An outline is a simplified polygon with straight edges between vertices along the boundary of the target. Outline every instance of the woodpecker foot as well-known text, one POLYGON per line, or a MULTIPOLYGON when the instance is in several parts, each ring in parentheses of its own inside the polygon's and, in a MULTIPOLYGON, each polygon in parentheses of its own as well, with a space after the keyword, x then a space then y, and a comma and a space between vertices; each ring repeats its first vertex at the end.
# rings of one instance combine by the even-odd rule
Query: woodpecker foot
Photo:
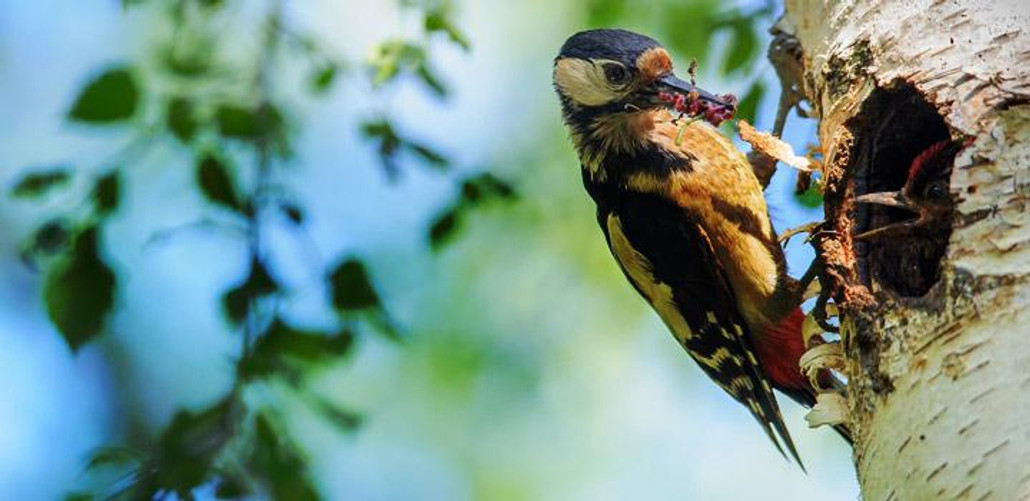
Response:
POLYGON ((810 319, 815 322, 819 329, 823 332, 840 332, 837 327, 829 323, 829 318, 837 315, 837 310, 834 304, 830 302, 831 291, 823 286, 828 283, 825 263, 821 258, 816 240, 826 235, 835 234, 836 232, 824 229, 824 222, 813 222, 787 231, 779 239, 783 241, 795 235, 802 233, 808 233, 805 243, 812 243, 816 248, 816 257, 803 276, 798 280, 797 289, 802 301, 816 298, 816 305, 806 318, 806 322, 810 319))
POLYGON ((843 395, 837 392, 827 392, 816 395, 817 402, 805 417, 810 428, 815 428, 820 426, 829 425, 833 426, 847 423, 848 419, 848 409, 846 399, 843 395))
POLYGON ((802 302, 818 297, 821 293, 822 288, 820 282, 817 280, 803 280, 799 282, 799 288, 802 292, 802 302))

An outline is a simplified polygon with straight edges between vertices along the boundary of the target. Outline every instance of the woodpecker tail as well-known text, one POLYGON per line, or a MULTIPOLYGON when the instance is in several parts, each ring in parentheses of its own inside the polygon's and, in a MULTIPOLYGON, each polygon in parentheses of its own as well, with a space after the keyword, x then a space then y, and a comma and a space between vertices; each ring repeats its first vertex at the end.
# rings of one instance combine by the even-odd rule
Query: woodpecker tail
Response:
MULTIPOLYGON (((755 339, 755 349, 763 370, 774 387, 808 409, 815 405, 817 393, 805 375, 800 371, 799 362, 806 350, 802 333, 802 326, 805 316, 801 309, 797 308, 776 324, 762 331, 755 339)), ((840 424, 833 426, 837 431, 849 444, 853 443, 850 431, 846 425, 840 424)), ((830 378, 834 377, 827 372, 824 377, 830 378)))

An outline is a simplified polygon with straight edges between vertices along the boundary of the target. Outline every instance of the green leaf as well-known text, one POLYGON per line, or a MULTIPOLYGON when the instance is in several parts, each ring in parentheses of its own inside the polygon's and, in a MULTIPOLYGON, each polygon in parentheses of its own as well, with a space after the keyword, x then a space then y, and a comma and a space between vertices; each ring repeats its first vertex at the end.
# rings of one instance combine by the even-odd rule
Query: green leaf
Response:
POLYGON ((379 44, 374 50, 368 62, 373 72, 372 83, 374 87, 379 87, 391 81, 399 75, 402 69, 409 71, 424 65, 427 58, 425 49, 417 45, 398 39, 393 39, 379 44))
POLYGON ((332 298, 334 306, 342 312, 363 310, 379 308, 381 304, 379 297, 371 281, 364 265, 359 259, 349 258, 340 263, 331 274, 330 279, 332 290, 332 298))
POLYGON ((48 315, 65 339, 73 352, 100 333, 107 315, 113 309, 116 278, 112 270, 99 258, 99 231, 96 225, 85 229, 76 236, 71 254, 48 274, 44 288, 44 297, 48 315))
POLYGON ((251 493, 246 484, 242 479, 233 476, 223 474, 216 485, 214 494, 216 499, 240 499, 251 493))
POLYGON ((228 167, 220 159, 213 155, 207 154, 200 159, 197 165, 196 181, 202 193, 207 200, 213 203, 242 213, 243 204, 237 191, 228 167))
POLYGON ((462 196, 465 201, 471 204, 479 203, 488 197, 495 197, 503 199, 510 199, 515 197, 516 193, 513 187, 507 182, 502 180, 490 173, 482 173, 465 179, 462 184, 462 196))
POLYGON ((448 92, 447 88, 445 86, 433 72, 425 62, 423 62, 417 66, 415 70, 417 76, 436 96, 442 98, 447 96, 448 92))
POLYGON ((362 134, 367 138, 378 138, 391 137, 396 138, 397 136, 390 122, 384 119, 380 119, 378 120, 367 121, 361 124, 361 128, 362 134))
POLYGON ((352 411, 343 408, 317 395, 312 395, 310 399, 315 409, 332 424, 345 433, 351 433, 358 429, 363 423, 363 419, 361 415, 352 411))
POLYGON ((436 9, 426 13, 424 24, 426 31, 431 33, 438 32, 442 32, 446 34, 451 41, 459 46, 466 51, 471 50, 471 44, 467 38, 450 20, 447 12, 442 9, 436 9))
POLYGON ((92 469, 107 466, 118 466, 135 465, 141 463, 144 458, 139 452, 129 448, 123 447, 105 447, 94 452, 91 456, 86 469, 92 469))
POLYGON ((449 242, 455 234, 458 227, 460 208, 456 206, 448 209, 438 216, 433 222, 430 227, 429 234, 430 245, 433 250, 437 250, 443 245, 449 242))
POLYGON ((223 308, 228 318, 235 324, 241 324, 246 317, 252 302, 263 297, 279 292, 279 285, 268 272, 263 262, 256 257, 251 260, 250 270, 246 279, 235 287, 226 292, 222 299, 223 308))
POLYGON ((120 203, 121 184, 118 170, 112 170, 97 181, 92 192, 92 198, 98 215, 107 216, 116 210, 120 203))
POLYGON ((766 91, 765 85, 759 80, 752 85, 744 96, 739 102, 736 114, 736 118, 743 119, 752 124, 756 123, 756 115, 758 107, 766 91))
POLYGON ((254 110, 238 106, 228 105, 221 105, 216 111, 215 119, 219 131, 222 136, 229 138, 250 140, 256 138, 259 130, 257 113, 254 110))
POLYGON ((233 430, 241 412, 240 404, 228 396, 200 414, 187 411, 179 411, 162 433, 158 441, 158 448, 156 456, 156 469, 153 473, 152 483, 160 489, 164 489, 177 493, 180 498, 192 498, 191 492, 212 477, 214 473, 214 461, 218 453, 233 435, 233 430))
POLYGON ((277 107, 271 106, 265 106, 254 109, 231 105, 223 105, 216 110, 215 121, 219 132, 224 138, 246 141, 268 141, 280 157, 289 157, 289 145, 285 138, 285 124, 283 116, 277 107))
POLYGON ((494 195, 503 198, 514 198, 517 194, 515 190, 511 184, 501 179, 490 173, 484 173, 474 178, 485 190, 494 195))
POLYGON ((348 354, 353 346, 354 337, 352 331, 346 330, 333 334, 323 332, 298 330, 278 318, 272 322, 267 331, 255 342, 248 356, 241 360, 238 370, 244 379, 252 379, 268 377, 278 374, 289 376, 307 370, 319 367, 323 364, 337 359, 348 354))
POLYGON ((408 142, 407 145, 411 152, 418 156, 427 164, 437 170, 445 170, 449 165, 448 159, 438 152, 425 145, 412 142, 408 142))
POLYGON ((246 317, 250 307, 250 303, 253 296, 246 290, 241 287, 236 287, 226 292, 222 298, 222 306, 225 313, 231 322, 235 324, 241 324, 246 317))
POLYGON ((365 137, 371 141, 378 143, 378 151, 382 167, 390 178, 395 178, 400 171, 396 163, 395 155, 403 143, 402 139, 398 136, 391 123, 385 119, 364 122, 361 127, 362 132, 365 137))
POLYGON ((484 190, 476 178, 471 178, 465 180, 462 184, 462 199, 470 204, 475 204, 481 201, 484 196, 484 190))
POLYGON ((188 143, 192 140, 196 133, 199 125, 194 114, 194 109, 193 104, 188 98, 182 97, 177 97, 172 99, 167 103, 166 116, 166 125, 171 133, 177 138, 184 143, 188 143))
POLYGON ((317 501, 320 496, 309 478, 306 462, 293 442, 286 436, 278 431, 267 412, 258 413, 255 420, 256 440, 252 460, 253 470, 261 476, 268 485, 272 499, 276 501, 317 501))
POLYGON ((311 89, 317 94, 323 94, 330 89, 335 81, 338 74, 338 67, 334 64, 327 64, 313 72, 311 79, 311 89))
POLYGON ((815 183, 813 183, 808 189, 801 193, 795 195, 795 198, 798 202, 801 205, 808 208, 817 208, 823 206, 823 195, 817 187, 815 183))
POLYGON ((168 71, 176 76, 187 79, 196 78, 205 75, 212 67, 212 48, 206 43, 199 43, 200 46, 173 48, 169 48, 163 51, 161 57, 161 62, 168 71))
POLYGON ((42 254, 52 254, 64 250, 68 244, 70 235, 69 223, 65 219, 57 218, 48 221, 35 230, 32 237, 29 240, 28 251, 33 253, 42 254))
POLYGON ((42 169, 32 172, 27 173, 16 182, 10 190, 11 196, 21 198, 35 198, 41 196, 50 190, 67 184, 71 176, 70 168, 65 166, 61 166, 42 169))
POLYGON ((400 70, 400 56, 404 43, 402 40, 392 40, 382 43, 375 47, 368 61, 373 72, 372 81, 373 87, 378 87, 383 85, 390 81, 398 75, 400 70))
POLYGON ((746 18, 742 18, 731 24, 731 36, 729 40, 729 47, 722 68, 724 74, 732 73, 738 70, 745 69, 749 64, 753 62, 758 52, 758 40, 750 21, 746 18))
POLYGON ((131 118, 136 112, 140 99, 140 90, 131 69, 123 67, 110 69, 86 85, 77 98, 69 114, 69 119, 78 121, 94 123, 111 123, 131 118))

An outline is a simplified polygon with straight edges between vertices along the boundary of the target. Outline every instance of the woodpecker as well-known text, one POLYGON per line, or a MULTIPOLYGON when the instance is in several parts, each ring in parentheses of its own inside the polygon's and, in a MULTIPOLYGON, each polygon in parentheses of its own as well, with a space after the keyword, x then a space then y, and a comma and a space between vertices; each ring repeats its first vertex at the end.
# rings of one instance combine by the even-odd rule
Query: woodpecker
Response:
POLYGON ((714 95, 675 76, 669 52, 652 38, 621 29, 602 29, 579 32, 565 41, 553 65, 553 82, 572 141, 580 160, 584 186, 596 205, 596 217, 611 252, 629 282, 653 308, 684 349, 714 382, 750 411, 782 454, 781 443, 803 468, 775 398, 774 387, 810 408, 815 402, 815 391, 800 371, 798 361, 805 350, 801 329, 804 316, 799 307, 803 295, 796 281, 789 277, 760 185, 744 154, 706 120, 682 121, 670 108, 669 94, 684 95, 703 102, 703 108, 734 111, 735 101, 714 95))
POLYGON ((878 237, 904 234, 922 236, 933 236, 940 235, 950 218, 953 206, 948 193, 948 180, 956 155, 961 149, 961 144, 948 140, 944 140, 936 143, 919 153, 909 166, 905 183, 899 191, 872 193, 857 197, 855 201, 860 203, 875 204, 902 209, 917 216, 870 230, 855 237, 864 240, 878 237))
POLYGON ((913 159, 908 168, 904 185, 897 191, 865 194, 854 199, 857 203, 874 204, 883 208, 866 211, 866 219, 873 228, 854 237, 864 245, 857 248, 869 273, 876 278, 877 284, 904 297, 924 296, 939 279, 940 263, 947 248, 953 204, 948 191, 948 179, 956 156, 963 146, 949 139, 935 143, 924 150, 913 159))

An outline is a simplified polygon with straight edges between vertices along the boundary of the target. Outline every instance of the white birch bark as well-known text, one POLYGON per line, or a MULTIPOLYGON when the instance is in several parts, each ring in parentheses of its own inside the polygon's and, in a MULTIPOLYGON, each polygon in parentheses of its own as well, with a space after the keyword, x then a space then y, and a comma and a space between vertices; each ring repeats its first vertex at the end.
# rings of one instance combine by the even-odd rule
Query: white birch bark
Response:
POLYGON ((820 120, 819 137, 826 159, 828 185, 841 184, 861 131, 850 123, 874 89, 907 81, 937 109, 956 137, 972 138, 972 144, 958 156, 951 178, 951 193, 956 202, 954 224, 939 282, 925 298, 898 299, 857 278, 848 217, 854 187, 827 194, 827 219, 842 235, 823 244, 822 252, 839 265, 839 291, 849 381, 848 406, 856 441, 854 457, 865 501, 942 499, 997 500, 1030 499, 1030 1, 951 0, 787 0, 781 25, 794 33, 803 48, 804 92, 820 120))

